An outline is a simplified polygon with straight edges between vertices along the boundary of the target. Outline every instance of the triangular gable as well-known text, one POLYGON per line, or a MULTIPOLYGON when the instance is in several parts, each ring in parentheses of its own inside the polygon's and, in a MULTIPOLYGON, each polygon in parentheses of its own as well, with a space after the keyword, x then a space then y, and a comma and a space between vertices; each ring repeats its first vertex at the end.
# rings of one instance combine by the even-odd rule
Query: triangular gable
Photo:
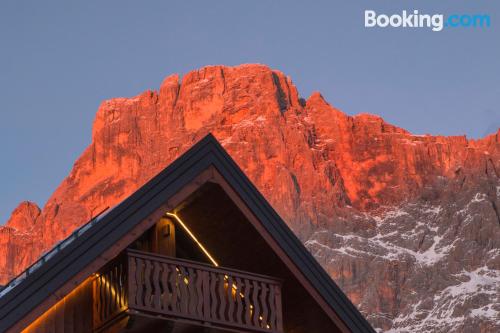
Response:
POLYGON ((246 208, 246 215, 260 225, 262 232, 266 233, 278 250, 284 253, 303 282, 309 287, 333 321, 353 332, 375 332, 369 324, 298 239, 212 135, 208 135, 146 184, 117 206, 95 221, 83 232, 71 242, 62 247, 50 258, 0 298, 0 331, 5 331, 29 315, 33 319, 67 293, 110 259, 105 255, 124 249, 137 235, 146 219, 154 219, 155 214, 159 217, 175 205, 175 197, 184 192, 184 197, 198 185, 210 178, 221 185, 232 199, 241 203, 246 208))

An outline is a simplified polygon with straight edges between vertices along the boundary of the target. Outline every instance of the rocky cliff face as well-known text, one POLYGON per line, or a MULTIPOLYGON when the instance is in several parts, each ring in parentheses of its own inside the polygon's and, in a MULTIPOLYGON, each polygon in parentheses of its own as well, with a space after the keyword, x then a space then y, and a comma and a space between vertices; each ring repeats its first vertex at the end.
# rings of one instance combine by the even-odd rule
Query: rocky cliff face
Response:
POLYGON ((91 144, 76 162, 71 172, 41 210, 33 203, 21 203, 5 226, 0 228, 0 278, 5 282, 74 229, 103 209, 121 201, 209 132, 213 133, 336 281, 376 328, 401 332, 490 332, 500 330, 500 132, 480 140, 468 140, 464 137, 416 136, 373 115, 348 116, 330 105, 316 92, 308 100, 301 99, 291 80, 280 72, 258 65, 244 65, 236 67, 213 66, 191 72, 181 79, 176 75, 167 77, 158 91, 148 91, 134 98, 118 98, 103 102, 96 115, 91 144))

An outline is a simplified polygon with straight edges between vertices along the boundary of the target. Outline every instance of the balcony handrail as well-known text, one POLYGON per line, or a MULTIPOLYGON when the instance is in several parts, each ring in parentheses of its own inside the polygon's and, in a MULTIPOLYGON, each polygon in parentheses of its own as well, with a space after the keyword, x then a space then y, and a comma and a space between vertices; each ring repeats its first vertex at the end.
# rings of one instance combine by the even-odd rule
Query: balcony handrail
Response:
POLYGON ((128 250, 128 306, 130 310, 157 315, 161 315, 182 320, 194 321, 205 325, 256 332, 283 333, 283 326, 281 295, 282 281, 272 277, 239 270, 216 267, 202 263, 134 250, 128 250))
POLYGON ((220 266, 216 267, 212 265, 190 260, 167 256, 154 253, 131 249, 127 249, 127 254, 130 256, 137 257, 148 260, 153 258, 158 261, 167 263, 172 264, 184 264, 185 266, 189 266, 193 268, 197 268, 216 273, 220 273, 222 271, 237 275, 243 275, 247 277, 250 277, 255 280, 262 282, 280 286, 281 287, 283 283, 282 279, 261 274, 220 266))

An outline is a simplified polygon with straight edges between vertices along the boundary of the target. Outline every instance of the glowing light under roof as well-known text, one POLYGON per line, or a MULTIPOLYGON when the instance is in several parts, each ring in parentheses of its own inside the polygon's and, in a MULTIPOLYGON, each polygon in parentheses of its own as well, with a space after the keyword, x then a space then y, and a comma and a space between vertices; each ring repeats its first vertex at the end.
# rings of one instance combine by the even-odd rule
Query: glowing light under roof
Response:
POLYGON ((181 219, 174 213, 167 212, 166 215, 173 217, 182 227, 195 242, 213 264, 214 266, 218 267, 219 265, 206 249, 181 219))

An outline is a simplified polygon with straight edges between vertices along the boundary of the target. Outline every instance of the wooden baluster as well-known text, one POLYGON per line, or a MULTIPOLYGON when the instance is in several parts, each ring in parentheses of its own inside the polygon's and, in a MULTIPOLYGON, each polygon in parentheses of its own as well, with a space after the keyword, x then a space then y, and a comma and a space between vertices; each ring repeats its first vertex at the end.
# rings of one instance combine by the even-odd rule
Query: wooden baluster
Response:
POLYGON ((96 287, 96 298, 95 298, 97 305, 96 313, 97 315, 96 319, 100 326, 101 320, 102 304, 101 300, 100 287, 100 276, 98 276, 95 281, 96 287))
POLYGON ((115 289, 116 287, 115 294, 115 311, 118 312, 121 307, 120 304, 121 291, 120 280, 120 269, 119 265, 116 265, 115 268, 115 289))
POLYGON ((154 287, 153 296, 153 308, 157 310, 161 310, 161 297, 162 295, 160 287, 160 282, 159 284, 161 269, 159 264, 156 260, 153 263, 153 283, 154 287))
MULTIPOLYGON (((94 293, 93 297, 95 304, 94 315, 95 313, 94 321, 96 326, 100 325, 101 322, 100 315, 101 310, 100 293, 99 287, 100 279, 98 275, 94 280, 94 293)), ((78 311, 77 314, 79 314, 78 311)))
POLYGON ((212 272, 210 272, 210 296, 211 294, 210 301, 210 306, 211 318, 215 320, 218 318, 217 315, 217 309, 218 301, 216 288, 217 284, 217 277, 216 273, 212 272))
POLYGON ((116 289, 114 288, 116 284, 116 267, 112 267, 109 274, 110 278, 109 285, 109 292, 108 296, 110 300, 110 315, 114 313, 117 306, 116 305, 116 289))
POLYGON ((193 289, 195 290, 196 298, 195 310, 194 312, 199 318, 203 318, 203 304, 204 300, 203 287, 203 281, 204 271, 203 271, 199 269, 193 270, 195 269, 190 269, 190 274, 194 274, 196 279, 196 284, 193 284, 193 289))
POLYGON ((93 304, 92 308, 93 314, 92 319, 93 317, 93 327, 96 327, 97 322, 96 320, 97 316, 96 316, 98 308, 98 303, 96 297, 96 281, 95 277, 92 281, 92 298, 93 304))
POLYGON ((121 291, 120 284, 119 265, 116 265, 115 268, 115 285, 114 283, 115 289, 115 311, 117 312, 120 308, 120 293, 121 291))
POLYGON ((113 299, 111 295, 111 272, 110 270, 106 272, 105 279, 105 285, 106 287, 105 291, 104 296, 106 299, 106 321, 109 317, 109 313, 110 314, 113 308, 113 304, 112 303, 113 299))
POLYGON ((179 312, 180 310, 179 302, 178 297, 180 285, 179 284, 179 272, 177 271, 177 267, 174 265, 169 265, 170 275, 170 279, 173 292, 172 295, 172 311, 175 312, 179 312))
POLYGON ((136 273, 137 271, 135 258, 133 257, 129 257, 129 265, 128 269, 129 271, 128 275, 129 285, 129 291, 128 289, 129 295, 129 306, 133 306, 137 304, 136 295, 137 297, 137 284, 136 273))
POLYGON ((120 264, 121 290, 121 309, 123 309, 125 308, 127 304, 126 300, 127 296, 127 284, 126 286, 127 278, 126 267, 124 263, 123 262, 120 264))
POLYGON ((119 303, 120 311, 124 306, 125 289, 124 280, 124 264, 121 262, 119 266, 119 286, 120 291, 119 298, 119 303))
POLYGON ((107 307, 107 311, 106 316, 109 318, 113 311, 113 291, 112 286, 113 281, 112 279, 113 275, 112 274, 112 270, 109 270, 107 274, 107 280, 106 287, 107 287, 106 291, 107 307))
POLYGON ((152 270, 152 265, 150 260, 145 260, 145 271, 144 278, 146 290, 145 288, 144 303, 145 307, 151 307, 152 303, 152 295, 153 297, 152 290, 151 276, 152 270))
POLYGON ((120 284, 120 269, 119 262, 116 266, 115 264, 115 285, 114 283, 115 291, 115 310, 117 313, 120 308, 121 287, 120 284))
POLYGON ((102 296, 104 309, 103 314, 103 321, 106 320, 107 315, 109 311, 109 306, 108 289, 109 283, 107 282, 108 280, 108 276, 106 273, 102 278, 103 285, 102 292, 102 296))
POLYGON ((102 317, 101 321, 102 319, 103 323, 106 319, 106 318, 108 311, 108 304, 109 304, 107 296, 107 287, 108 285, 105 280, 107 276, 106 275, 102 275, 104 276, 101 276, 101 286, 102 284, 101 291, 101 299, 103 307, 101 315, 102 317))
POLYGON ((282 313, 281 292, 281 287, 280 285, 276 285, 274 286, 275 290, 276 318, 276 329, 274 329, 278 332, 283 332, 283 320, 282 313))
POLYGON ((119 303, 119 307, 120 311, 123 307, 124 305, 124 302, 123 304, 125 290, 123 276, 123 263, 120 263, 118 267, 118 275, 119 291, 119 295, 118 299, 119 303))
POLYGON ((106 303, 105 319, 106 321, 108 317, 112 310, 112 306, 111 287, 110 289, 111 283, 111 271, 107 271, 104 277, 105 278, 104 283, 105 281, 105 291, 104 295, 106 303))
POLYGON ((99 300, 101 307, 99 315, 100 315, 100 320, 102 323, 104 319, 105 307, 105 300, 103 296, 104 296, 104 289, 105 287, 103 281, 103 277, 101 274, 98 279, 99 279, 99 300))
POLYGON ((205 320, 209 320, 211 315, 210 310, 210 274, 207 270, 202 272, 202 277, 203 283, 202 287, 203 293, 202 291, 203 297, 203 318, 205 318, 205 320))
POLYGON ((261 313, 260 310, 259 302, 258 297, 259 289, 257 281, 252 281, 253 289, 252 297, 253 311, 253 326, 258 327, 260 327, 259 321, 259 317, 261 313))
POLYGON ((218 274, 218 295, 220 300, 219 307, 219 320, 226 320, 225 312, 227 300, 225 296, 225 286, 226 282, 225 279, 224 274, 218 274))
POLYGON ((112 268, 112 281, 110 285, 111 290, 112 304, 112 313, 116 312, 118 308, 118 294, 117 285, 118 285, 117 281, 118 279, 117 268, 116 266, 112 268))
POLYGON ((227 279, 228 286, 227 289, 227 300, 229 304, 228 309, 228 318, 229 322, 233 322, 235 321, 234 316, 234 307, 233 288, 233 279, 231 275, 229 275, 227 279))
POLYGON ((237 277, 236 278, 236 287, 237 287, 235 295, 236 295, 237 310, 236 311, 236 321, 239 325, 243 324, 243 320, 242 318, 243 312, 242 295, 241 297, 243 285, 241 278, 237 277))
POLYGON ((245 324, 251 326, 251 320, 253 311, 250 299, 250 294, 251 286, 249 280, 245 278, 244 280, 244 284, 243 289, 244 287, 243 296, 244 294, 245 314, 245 324))
POLYGON ((193 268, 188 267, 187 270, 187 274, 189 277, 188 292, 189 297, 188 298, 188 313, 192 315, 196 315, 197 301, 198 300, 197 293, 197 283, 196 279, 197 275, 193 269, 193 268))
POLYGON ((269 323, 270 326, 272 331, 276 331, 276 306, 275 301, 276 297, 275 292, 275 287, 274 285, 270 285, 267 304, 269 304, 270 310, 269 309, 270 314, 269 323))
POLYGON ((122 309, 121 308, 122 287, 121 284, 121 265, 119 262, 116 267, 116 310, 117 312, 122 309))
POLYGON ((163 263, 161 263, 162 271, 160 281, 163 293, 162 296, 162 304, 161 306, 163 311, 168 311, 170 302, 171 292, 170 292, 168 284, 169 272, 167 264, 163 263))
POLYGON ((99 322, 102 323, 104 310, 104 304, 102 298, 102 289, 104 288, 102 284, 102 276, 100 273, 99 276, 97 278, 97 287, 98 285, 97 292, 97 297, 99 304, 99 322))
POLYGON ((113 300, 112 295, 112 270, 111 270, 106 273, 105 279, 106 278, 105 284, 106 288, 105 290, 106 306, 106 321, 110 316, 111 312, 112 314, 113 307, 112 309, 113 303, 112 305, 113 300))
POLYGON ((186 272, 185 268, 181 266, 178 266, 180 273, 180 298, 181 312, 184 314, 188 314, 189 296, 188 287, 187 283, 189 283, 189 279, 186 272))
POLYGON ((136 277, 137 285, 137 305, 140 306, 144 306, 144 301, 143 297, 144 289, 144 263, 142 259, 140 258, 135 258, 137 259, 136 263, 137 263, 136 277))
POLYGON ((268 288, 266 283, 262 282, 261 285, 261 290, 260 299, 262 307, 262 315, 261 326, 262 328, 266 328, 268 323, 268 319, 269 315, 268 314, 269 308, 267 302, 267 292, 268 288))

